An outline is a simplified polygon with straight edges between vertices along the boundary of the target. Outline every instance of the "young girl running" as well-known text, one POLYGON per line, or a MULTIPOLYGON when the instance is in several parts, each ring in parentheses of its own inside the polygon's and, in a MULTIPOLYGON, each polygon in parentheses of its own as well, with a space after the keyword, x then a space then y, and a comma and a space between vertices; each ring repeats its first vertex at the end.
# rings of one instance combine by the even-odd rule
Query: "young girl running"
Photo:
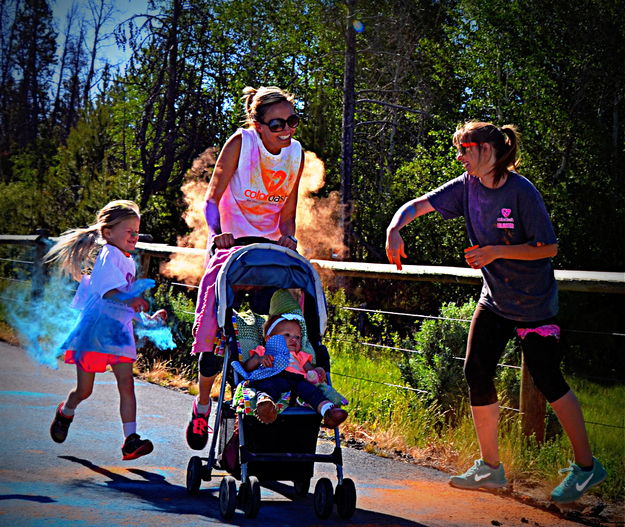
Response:
MULTIPOLYGON (((130 201, 118 200, 109 203, 97 213, 96 223, 86 228, 71 230, 64 233, 46 256, 46 261, 55 262, 81 284, 71 305, 82 312, 77 324, 62 346, 65 351, 65 362, 77 366, 77 386, 58 407, 50 429, 52 439, 59 444, 65 441, 77 406, 91 395, 96 372, 104 372, 109 364, 115 375, 120 396, 120 412, 125 440, 122 447, 123 460, 131 460, 150 453, 154 444, 136 434, 136 403, 132 366, 137 357, 132 323, 135 313, 146 311, 149 305, 141 296, 140 284, 134 282, 136 266, 130 254, 136 247, 140 222, 140 213, 136 204, 130 201), (105 242, 93 263, 92 252, 100 238, 105 242), (94 265, 91 275, 83 274, 84 263, 94 265)), ((147 318, 164 320, 168 317, 164 310, 160 310, 147 318)))

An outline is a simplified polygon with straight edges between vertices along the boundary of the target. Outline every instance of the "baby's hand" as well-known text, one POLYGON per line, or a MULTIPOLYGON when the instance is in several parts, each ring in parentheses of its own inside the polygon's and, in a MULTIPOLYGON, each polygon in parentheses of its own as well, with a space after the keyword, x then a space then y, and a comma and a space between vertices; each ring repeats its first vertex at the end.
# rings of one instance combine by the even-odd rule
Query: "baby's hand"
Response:
POLYGON ((319 382, 326 382, 326 373, 324 369, 320 367, 316 367, 315 370, 316 371, 317 371, 319 378, 319 382))
POLYGON ((272 355, 265 355, 261 357, 261 361, 260 362, 263 367, 272 367, 274 363, 274 356, 272 355))

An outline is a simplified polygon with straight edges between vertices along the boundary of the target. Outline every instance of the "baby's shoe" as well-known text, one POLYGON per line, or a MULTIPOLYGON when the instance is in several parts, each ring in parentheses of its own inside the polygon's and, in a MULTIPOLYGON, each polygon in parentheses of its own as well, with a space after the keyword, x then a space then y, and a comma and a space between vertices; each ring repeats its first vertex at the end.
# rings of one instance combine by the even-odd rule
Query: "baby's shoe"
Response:
POLYGON ((323 417, 323 424, 327 427, 333 429, 337 427, 346 420, 348 416, 348 412, 342 408, 335 406, 331 406, 325 413, 323 417))
POLYGON ((269 397, 267 395, 259 397, 256 407, 256 416, 262 423, 266 424, 270 424, 274 422, 277 418, 277 409, 273 400, 269 397))

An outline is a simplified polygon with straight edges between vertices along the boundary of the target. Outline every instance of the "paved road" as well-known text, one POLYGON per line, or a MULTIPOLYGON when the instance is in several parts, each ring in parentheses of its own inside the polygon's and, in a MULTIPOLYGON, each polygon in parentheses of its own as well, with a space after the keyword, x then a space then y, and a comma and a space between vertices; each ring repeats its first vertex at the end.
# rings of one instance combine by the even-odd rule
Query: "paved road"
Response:
MULTIPOLYGON (((0 526, 147 526, 170 525, 182 526, 225 525, 220 519, 217 496, 222 472, 203 484, 198 496, 188 496, 185 486, 186 465, 193 452, 186 446, 183 433, 192 398, 185 394, 137 381, 139 432, 154 442, 155 450, 151 455, 129 462, 121 461, 121 426, 118 415, 118 397, 112 373, 98 374, 93 396, 80 406, 66 442, 59 445, 50 440, 48 429, 56 406, 74 385, 75 368, 62 363, 56 372, 30 362, 20 348, 0 343, 0 526)), ((353 449, 344 449, 345 475, 355 480, 358 496, 358 508, 350 522, 341 521, 335 513, 327 520, 318 520, 314 513, 311 493, 307 498, 292 500, 290 485, 262 489, 262 505, 257 519, 248 520, 238 510, 233 523, 251 526, 323 526, 346 525, 414 527, 460 527, 498 525, 572 526, 578 525, 550 513, 524 505, 509 497, 491 493, 460 491, 447 486, 447 476, 437 471, 370 455, 353 449)), ((336 484, 334 465, 321 464, 316 467, 315 478, 326 475, 336 484)), ((332 444, 322 444, 319 448, 330 451, 332 444)))

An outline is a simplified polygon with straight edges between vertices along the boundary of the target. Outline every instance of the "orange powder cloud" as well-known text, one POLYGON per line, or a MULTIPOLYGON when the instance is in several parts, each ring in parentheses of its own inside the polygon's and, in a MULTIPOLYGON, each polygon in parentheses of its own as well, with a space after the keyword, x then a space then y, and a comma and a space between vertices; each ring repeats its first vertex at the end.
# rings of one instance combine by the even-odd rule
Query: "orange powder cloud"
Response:
MULTIPOLYGON (((313 152, 305 152, 305 166, 300 183, 298 199, 296 236, 299 240, 298 251, 307 258, 329 259, 343 253, 343 234, 340 224, 340 198, 338 192, 332 192, 327 198, 313 196, 325 185, 325 165, 313 152)), ((190 229, 190 234, 178 238, 177 243, 178 247, 189 247, 205 249, 208 233, 203 210, 208 182, 199 178, 209 176, 209 166, 214 164, 214 150, 208 150, 195 160, 189 175, 193 178, 183 185, 182 190, 187 208, 183 216, 190 229)), ((204 257, 186 254, 172 254, 171 259, 161 265, 160 271, 164 276, 192 284, 198 284, 204 272, 204 257)))
POLYGON ((313 152, 305 152, 305 165, 300 184, 298 200, 296 236, 299 240, 298 251, 308 259, 330 259, 344 253, 343 238, 343 231, 340 225, 340 218, 341 206, 339 193, 335 191, 330 193, 328 197, 318 197, 314 196, 325 184, 325 165, 313 152))

